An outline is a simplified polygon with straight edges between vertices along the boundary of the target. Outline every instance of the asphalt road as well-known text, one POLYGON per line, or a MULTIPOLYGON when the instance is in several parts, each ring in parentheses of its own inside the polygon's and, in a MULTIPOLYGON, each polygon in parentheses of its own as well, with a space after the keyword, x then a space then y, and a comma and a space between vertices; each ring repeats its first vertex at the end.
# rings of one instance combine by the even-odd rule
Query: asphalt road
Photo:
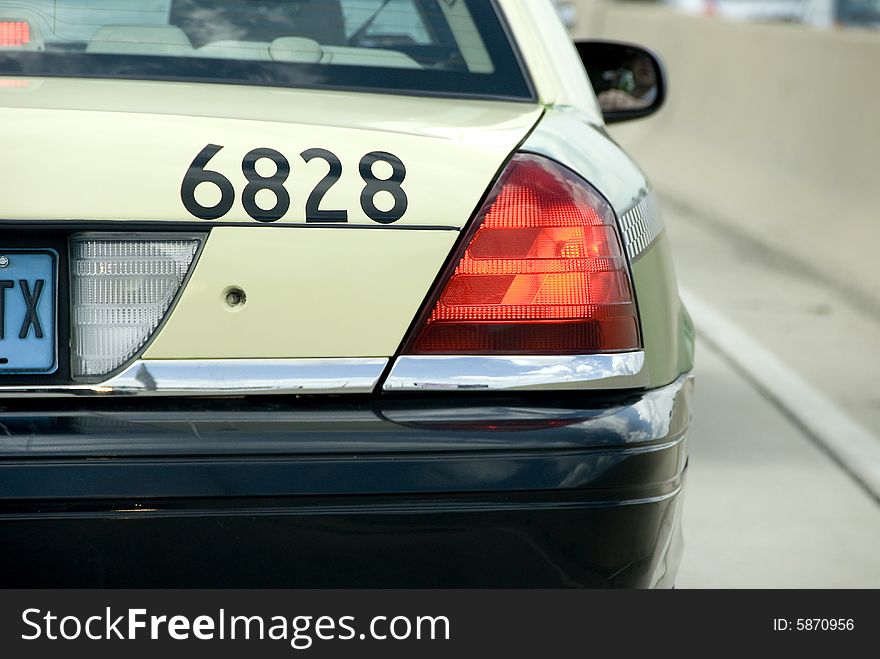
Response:
MULTIPOLYGON (((723 354, 710 345, 711 335, 698 342, 694 418, 689 440, 690 459, 684 511, 685 552, 676 587, 816 587, 821 588, 880 587, 880 508, 876 499, 840 466, 812 436, 792 420, 789 412, 764 393, 723 354)), ((880 353, 880 321, 846 300, 846 295, 803 273, 780 255, 756 248, 689 210, 666 201, 666 225, 672 239, 680 283, 767 346, 799 375, 872 432, 877 432, 877 388, 873 376, 880 353), (850 331, 847 337, 829 333, 850 331)))
POLYGON ((685 551, 676 587, 819 587, 823 588, 880 587, 880 506, 797 427, 703 341, 698 346, 694 418, 689 439, 690 459, 683 520, 685 551))

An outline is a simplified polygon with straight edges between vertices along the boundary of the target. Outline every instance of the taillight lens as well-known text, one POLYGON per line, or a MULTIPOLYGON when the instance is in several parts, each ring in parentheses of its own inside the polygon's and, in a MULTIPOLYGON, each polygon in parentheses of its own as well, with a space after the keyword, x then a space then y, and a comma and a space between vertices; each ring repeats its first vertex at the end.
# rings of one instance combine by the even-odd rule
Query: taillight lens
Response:
POLYGON ((71 239, 70 249, 72 333, 72 368, 75 376, 98 376, 108 373, 131 359, 148 340, 167 312, 193 261, 200 243, 199 238, 189 236, 138 238, 89 234, 81 234, 71 239))
POLYGON ((28 22, 24 21, 6 21, 0 20, 0 47, 21 47, 27 45, 31 39, 30 26, 28 22))
POLYGON ((557 163, 537 155, 519 154, 512 159, 478 214, 453 269, 440 281, 438 290, 404 350, 404 354, 580 354, 634 350, 640 347, 637 315, 628 268, 611 208, 587 182, 557 163))

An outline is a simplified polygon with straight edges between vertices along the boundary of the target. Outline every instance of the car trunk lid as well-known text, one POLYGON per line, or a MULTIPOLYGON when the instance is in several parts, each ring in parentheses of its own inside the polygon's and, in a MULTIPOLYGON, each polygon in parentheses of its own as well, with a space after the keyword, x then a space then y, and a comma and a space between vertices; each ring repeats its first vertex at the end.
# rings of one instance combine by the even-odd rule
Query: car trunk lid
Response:
POLYGON ((200 84, 103 80, 5 78, 0 83, 0 136, 5 160, 0 219, 6 227, 37 240, 43 229, 72 233, 97 229, 120 233, 179 230, 209 233, 203 249, 171 311, 139 356, 145 360, 393 357, 465 225, 498 173, 541 116, 541 107, 528 103, 200 84), (244 291, 248 303, 232 310, 224 299, 230 289, 244 291), (287 205, 277 219, 261 213, 279 206, 287 205))

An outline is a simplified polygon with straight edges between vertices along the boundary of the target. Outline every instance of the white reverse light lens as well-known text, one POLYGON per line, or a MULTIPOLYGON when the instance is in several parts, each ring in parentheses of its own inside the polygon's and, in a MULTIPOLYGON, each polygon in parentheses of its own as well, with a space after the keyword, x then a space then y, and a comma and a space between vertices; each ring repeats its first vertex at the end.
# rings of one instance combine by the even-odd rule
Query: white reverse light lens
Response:
POLYGON ((192 237, 147 236, 127 237, 84 234, 71 239, 72 367, 74 376, 98 376, 108 373, 131 359, 150 337, 165 315, 192 263, 201 239, 192 237))

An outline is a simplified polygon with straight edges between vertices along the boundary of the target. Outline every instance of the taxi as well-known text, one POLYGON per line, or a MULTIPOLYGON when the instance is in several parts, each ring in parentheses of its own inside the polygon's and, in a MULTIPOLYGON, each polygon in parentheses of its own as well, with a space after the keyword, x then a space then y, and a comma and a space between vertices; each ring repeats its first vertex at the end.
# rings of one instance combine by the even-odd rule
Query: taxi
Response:
POLYGON ((693 327, 678 295, 666 232, 651 183, 605 131, 606 123, 648 116, 664 102, 665 76, 655 55, 634 45, 593 41, 572 44, 550 0, 0 0, 0 542, 4 556, 0 582, 7 586, 302 586, 479 587, 494 586, 663 587, 672 586, 681 553, 681 501, 686 469, 693 346, 693 327))

